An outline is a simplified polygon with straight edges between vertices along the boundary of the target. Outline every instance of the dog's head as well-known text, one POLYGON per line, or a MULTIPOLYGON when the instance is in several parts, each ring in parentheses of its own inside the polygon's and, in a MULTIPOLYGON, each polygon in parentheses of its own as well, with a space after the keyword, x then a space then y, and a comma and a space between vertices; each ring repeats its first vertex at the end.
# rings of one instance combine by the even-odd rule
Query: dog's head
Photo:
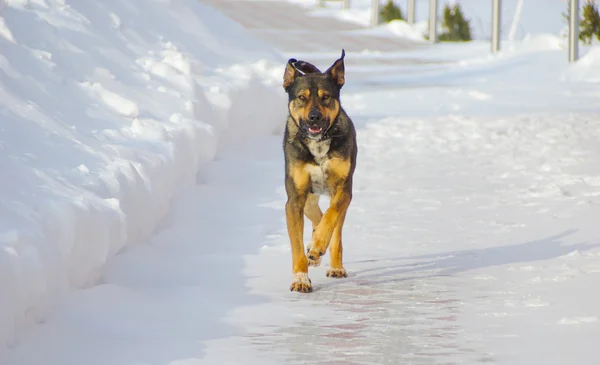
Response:
POLYGON ((343 50, 340 58, 334 62, 332 66, 324 72, 308 62, 291 59, 287 63, 283 79, 283 86, 289 97, 288 107, 291 116, 302 132, 312 139, 318 139, 326 133, 335 121, 340 111, 340 91, 345 82, 345 74, 344 63, 345 51, 343 50))

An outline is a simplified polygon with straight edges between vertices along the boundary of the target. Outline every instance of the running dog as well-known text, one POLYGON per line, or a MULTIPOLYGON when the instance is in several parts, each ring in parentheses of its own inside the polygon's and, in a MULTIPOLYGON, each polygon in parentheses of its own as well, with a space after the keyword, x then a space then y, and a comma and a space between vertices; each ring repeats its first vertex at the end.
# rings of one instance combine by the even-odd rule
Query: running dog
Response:
POLYGON ((342 230, 346 214, 352 199, 352 185, 358 151, 355 128, 350 118, 341 106, 340 92, 345 82, 344 49, 342 55, 324 73, 308 62, 289 59, 284 72, 283 86, 289 98, 288 105, 289 113, 284 134, 283 147, 285 162, 285 184, 287 199, 285 207, 287 228, 292 252, 292 269, 294 276, 290 291, 306 293, 312 292, 312 283, 308 276, 308 267, 320 265, 321 257, 330 249, 330 268, 327 272, 327 277, 338 278, 348 277, 342 263, 342 230), (311 242, 307 247, 306 254, 303 240, 304 222, 304 214, 311 221, 313 230, 311 242), (319 207, 319 195, 328 195, 331 203, 324 214, 319 207))

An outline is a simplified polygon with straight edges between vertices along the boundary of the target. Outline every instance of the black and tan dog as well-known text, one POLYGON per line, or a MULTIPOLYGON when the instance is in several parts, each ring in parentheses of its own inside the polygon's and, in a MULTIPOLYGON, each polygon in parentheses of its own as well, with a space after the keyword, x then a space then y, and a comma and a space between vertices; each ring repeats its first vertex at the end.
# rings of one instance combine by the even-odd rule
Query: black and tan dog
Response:
POLYGON ((287 194, 286 219, 292 254, 294 280, 289 290, 300 292, 312 292, 312 286, 308 274, 308 266, 319 266, 322 255, 330 248, 330 268, 327 272, 328 277, 339 278, 348 277, 342 263, 342 230, 347 210, 352 198, 352 182, 356 164, 357 152, 356 132, 353 123, 342 107, 340 101, 340 91, 345 82, 344 49, 342 55, 327 71, 322 72, 311 63, 289 59, 285 69, 283 86, 289 97, 289 114, 284 135, 283 147, 285 158, 285 185, 287 194), (304 224, 304 214, 311 221, 313 230, 312 238, 305 255, 303 238, 304 224), (323 214, 318 204, 320 194, 330 196, 330 206, 323 214))

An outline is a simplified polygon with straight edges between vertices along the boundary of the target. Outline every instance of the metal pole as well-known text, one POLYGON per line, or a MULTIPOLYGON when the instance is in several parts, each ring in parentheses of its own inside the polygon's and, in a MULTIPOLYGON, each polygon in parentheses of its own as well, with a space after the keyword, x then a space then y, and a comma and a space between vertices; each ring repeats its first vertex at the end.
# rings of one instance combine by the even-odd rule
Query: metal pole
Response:
POLYGON ((438 39, 437 38, 437 6, 438 8, 437 0, 430 0, 429 24, 429 40, 434 43, 437 43, 438 39))
POLYGON ((491 48, 493 53, 499 52, 500 48, 500 35, 501 13, 501 0, 492 0, 492 33, 491 48))
POLYGON ((569 62, 574 62, 578 60, 579 56, 579 0, 570 0, 569 29, 569 62))
POLYGON ((413 25, 415 22, 415 0, 408 0, 407 11, 407 23, 413 25))
POLYGON ((371 8, 371 25, 376 27, 379 23, 379 9, 380 3, 379 5, 379 0, 372 0, 371 3, 372 3, 371 8))
POLYGON ((342 4, 343 9, 349 9, 350 7, 350 0, 343 0, 343 6, 342 4))

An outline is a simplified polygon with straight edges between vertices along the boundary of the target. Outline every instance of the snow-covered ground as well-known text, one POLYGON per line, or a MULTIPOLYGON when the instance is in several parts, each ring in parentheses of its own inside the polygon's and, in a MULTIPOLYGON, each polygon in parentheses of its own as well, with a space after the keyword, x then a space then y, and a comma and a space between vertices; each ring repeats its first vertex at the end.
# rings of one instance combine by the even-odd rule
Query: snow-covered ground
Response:
MULTIPOLYGON (((600 336, 600 297, 594 289, 600 285, 600 146, 599 50, 592 47, 577 64, 569 66, 554 36, 534 36, 497 56, 488 56, 488 44, 444 45, 398 53, 347 53, 347 60, 371 58, 374 62, 348 69, 342 104, 357 123, 360 152, 353 199, 344 230, 345 265, 350 277, 344 280, 326 279, 327 255, 322 266, 309 271, 316 292, 306 295, 289 292, 291 261, 284 217, 281 136, 272 134, 284 124, 285 102, 280 83, 285 58, 246 36, 243 29, 201 4, 188 0, 171 3, 148 1, 141 11, 129 3, 110 1, 87 6, 13 2, 1 13, 0 132, 2 177, 0 181, 0 340, 10 347, 0 351, 1 365, 377 364, 596 364, 595 344, 600 336)), ((299 56, 327 67, 339 51, 304 53, 299 56)))
POLYGON ((68 2, 54 0, 35 2, 11 0, 0 5, 0 226, 0 348, 15 343, 15 335, 30 324, 43 322, 51 305, 62 299, 69 291, 95 284, 102 273, 106 261, 126 245, 147 240, 167 211, 173 194, 182 187, 193 185, 198 170, 218 153, 246 138, 274 133, 285 114, 285 97, 279 84, 282 57, 268 47, 247 36, 243 28, 210 8, 193 0, 176 1, 173 5, 162 1, 147 1, 143 6, 115 0, 90 3, 68 2), (261 95, 262 105, 249 100, 246 95, 261 95))

